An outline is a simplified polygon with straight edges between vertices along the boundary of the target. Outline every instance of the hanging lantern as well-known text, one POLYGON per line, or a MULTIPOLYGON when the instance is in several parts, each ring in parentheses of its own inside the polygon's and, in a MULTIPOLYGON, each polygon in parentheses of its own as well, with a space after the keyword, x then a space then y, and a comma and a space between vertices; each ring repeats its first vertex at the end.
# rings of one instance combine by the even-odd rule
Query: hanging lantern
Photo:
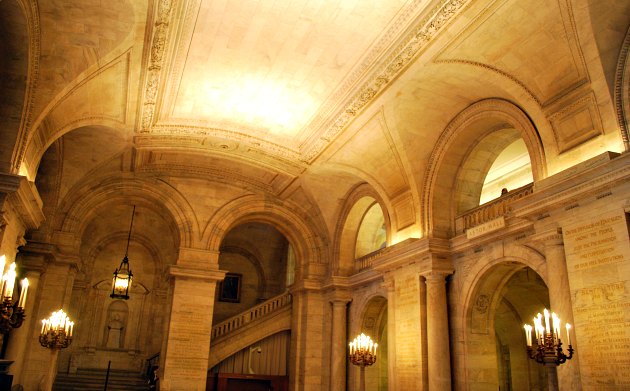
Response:
POLYGON ((125 300, 129 299, 129 291, 131 286, 133 274, 131 273, 128 257, 128 252, 130 239, 132 230, 135 211, 135 205, 133 208, 131 223, 129 231, 125 255, 119 267, 113 272, 112 292, 109 297, 116 299, 121 299, 125 300))
POLYGON ((128 300, 129 298, 128 292, 131 286, 132 280, 133 275, 129 267, 128 258, 129 257, 125 256, 122 261, 118 269, 115 270, 113 279, 112 292, 110 296, 111 298, 128 300))

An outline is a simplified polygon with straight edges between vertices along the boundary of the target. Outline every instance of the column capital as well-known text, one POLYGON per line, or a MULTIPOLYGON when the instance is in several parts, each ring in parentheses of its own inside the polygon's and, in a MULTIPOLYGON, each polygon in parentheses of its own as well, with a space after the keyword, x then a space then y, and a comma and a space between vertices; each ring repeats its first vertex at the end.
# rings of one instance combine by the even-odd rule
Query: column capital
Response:
POLYGON ((199 248, 180 247, 177 262, 178 265, 199 266, 206 268, 214 266, 218 269, 218 263, 220 252, 218 251, 199 248))
MULTIPOLYGON (((20 218, 25 226, 29 229, 34 229, 38 227, 44 219, 43 209, 43 204, 36 187, 34 183, 29 181, 26 177, 12 174, 0 173, 0 202, 8 200, 19 213, 20 218)), ((0 209, 5 209, 2 205, 0 209)))
POLYGON ((429 270, 421 272, 420 275, 426 279, 428 281, 445 281, 446 277, 454 272, 454 270, 452 269, 431 269, 433 270, 429 270))
POLYGON ((350 302, 352 301, 352 295, 350 291, 346 290, 336 289, 337 290, 330 291, 328 297, 329 302, 335 305, 341 304, 345 305, 350 302))
POLYGON ((169 276, 175 278, 199 279, 200 280, 213 281, 215 282, 223 280, 225 277, 226 271, 216 269, 212 270, 202 269, 179 265, 170 265, 168 271, 169 276))

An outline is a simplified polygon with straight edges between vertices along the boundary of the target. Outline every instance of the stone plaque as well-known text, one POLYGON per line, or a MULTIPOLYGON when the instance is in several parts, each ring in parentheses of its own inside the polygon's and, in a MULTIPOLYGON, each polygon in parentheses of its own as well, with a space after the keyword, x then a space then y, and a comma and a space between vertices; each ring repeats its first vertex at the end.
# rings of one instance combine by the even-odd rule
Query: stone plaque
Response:
POLYGON ((630 389, 630 279, 630 247, 626 216, 622 211, 598 216, 588 221, 563 228, 563 232, 569 279, 575 322, 574 329, 577 340, 576 348, 580 358, 580 369, 584 390, 609 390, 630 389))

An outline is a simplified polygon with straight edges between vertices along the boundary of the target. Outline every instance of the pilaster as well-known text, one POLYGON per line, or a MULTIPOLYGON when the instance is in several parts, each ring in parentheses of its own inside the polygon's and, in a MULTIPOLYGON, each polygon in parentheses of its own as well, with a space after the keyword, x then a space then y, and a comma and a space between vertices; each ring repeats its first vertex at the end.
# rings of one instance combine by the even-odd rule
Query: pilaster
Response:
POLYGON ((347 332, 347 305, 351 300, 351 296, 350 292, 343 288, 333 290, 329 295, 329 301, 332 307, 332 322, 331 339, 330 344, 331 346, 330 391, 344 391, 346 387, 346 383, 347 375, 346 371, 347 363, 347 343, 348 339, 347 332))
MULTIPOLYGON (((559 228, 536 235, 534 239, 544 244, 544 248, 547 265, 547 282, 549 293, 549 297, 551 310, 559 316, 562 321, 574 325, 573 307, 571 297, 564 245, 561 228, 559 228)), ((576 350, 573 357, 569 363, 557 367, 558 383, 560 390, 582 390, 579 367, 579 352, 576 350)), ((569 347, 565 345, 564 347, 565 351, 569 347)))
POLYGON ((426 288, 427 339, 428 361, 428 374, 429 390, 434 391, 451 391, 450 345, 449 340, 449 331, 447 307, 446 284, 445 278, 453 271, 441 269, 424 271, 421 275, 425 278, 426 288))
POLYGON ((172 265, 168 271, 171 278, 171 309, 161 356, 160 388, 164 391, 187 390, 205 390, 206 384, 214 302, 216 283, 224 278, 225 272, 218 269, 218 252, 199 249, 182 248, 176 265, 172 265))

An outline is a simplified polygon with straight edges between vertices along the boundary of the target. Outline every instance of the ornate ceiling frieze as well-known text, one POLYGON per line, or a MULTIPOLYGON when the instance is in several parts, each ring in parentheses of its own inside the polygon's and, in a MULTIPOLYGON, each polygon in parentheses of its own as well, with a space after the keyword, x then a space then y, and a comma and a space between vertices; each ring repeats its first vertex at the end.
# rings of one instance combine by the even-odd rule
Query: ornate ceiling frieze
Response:
POLYGON ((301 152, 303 161, 311 163, 336 136, 380 93, 415 59, 422 49, 452 20, 454 16, 468 4, 471 0, 443 0, 413 29, 411 34, 407 35, 389 56, 379 67, 372 71, 367 79, 353 96, 344 104, 342 109, 323 126, 325 130, 316 132, 320 137, 304 147, 301 152))
POLYGON ((244 151, 259 160, 261 156, 285 162, 289 161, 304 168, 312 163, 340 132, 344 129, 418 56, 420 52, 471 0, 442 0, 427 12, 425 2, 415 2, 402 9, 394 20, 353 70, 323 103, 314 116, 300 133, 307 135, 299 146, 287 139, 285 144, 278 143, 277 138, 271 141, 240 128, 238 124, 218 125, 189 119, 169 118, 176 96, 176 86, 181 78, 185 61, 184 53, 190 42, 194 27, 194 17, 202 2, 195 0, 181 3, 175 0, 160 0, 157 8, 148 58, 148 69, 145 75, 139 132, 153 135, 172 136, 192 135, 217 137, 236 141, 243 145, 238 151, 244 151), (401 38, 403 31, 410 32, 401 38), (414 18, 421 18, 419 22, 414 22, 414 18))

